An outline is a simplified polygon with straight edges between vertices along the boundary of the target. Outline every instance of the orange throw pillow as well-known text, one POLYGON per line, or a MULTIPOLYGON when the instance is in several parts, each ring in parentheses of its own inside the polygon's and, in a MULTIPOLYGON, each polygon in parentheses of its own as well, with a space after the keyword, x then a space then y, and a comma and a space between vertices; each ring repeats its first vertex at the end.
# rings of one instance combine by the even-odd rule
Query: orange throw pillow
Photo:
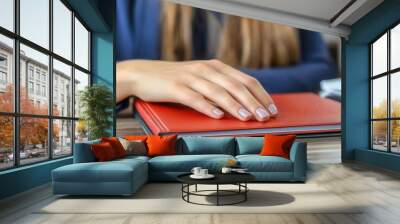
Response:
POLYGON ((114 137, 103 137, 101 140, 101 142, 108 142, 112 147, 114 151, 117 158, 121 158, 126 156, 126 151, 123 146, 120 142, 118 138, 114 137))
POLYGON ((175 149, 176 143, 177 135, 174 135, 170 136, 148 136, 146 142, 147 142, 148 152, 148 156, 152 157, 166 155, 175 155, 176 153, 176 147, 175 149))
POLYGON ((113 160, 117 158, 117 157, 115 154, 115 152, 110 143, 106 142, 102 142, 104 143, 94 144, 91 145, 91 149, 97 161, 101 162, 113 160))
POLYGON ((261 149, 260 155, 265 156, 278 156, 290 159, 290 150, 293 143, 296 137, 295 135, 278 135, 266 134, 264 137, 264 144, 262 150, 261 149))
POLYGON ((138 140, 142 141, 146 141, 146 140, 148 136, 146 135, 131 135, 129 136, 124 136, 124 139, 131 141, 135 141, 138 140))

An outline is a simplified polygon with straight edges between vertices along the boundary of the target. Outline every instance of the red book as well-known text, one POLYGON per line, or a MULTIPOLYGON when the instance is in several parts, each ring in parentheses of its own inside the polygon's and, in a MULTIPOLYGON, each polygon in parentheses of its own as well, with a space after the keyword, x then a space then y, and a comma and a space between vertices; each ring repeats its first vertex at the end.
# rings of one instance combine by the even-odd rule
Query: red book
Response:
POLYGON ((135 100, 134 104, 136 112, 145 127, 151 134, 160 135, 174 134, 183 135, 197 135, 212 136, 235 135, 260 135, 268 133, 314 134, 327 133, 335 133, 340 132, 341 128, 340 124, 341 120, 341 106, 339 102, 328 99, 322 98, 313 93, 287 93, 271 95, 279 111, 279 116, 263 122, 255 121, 241 121, 231 116, 227 115, 221 119, 214 119, 183 105, 166 103, 150 103, 139 100, 135 100))

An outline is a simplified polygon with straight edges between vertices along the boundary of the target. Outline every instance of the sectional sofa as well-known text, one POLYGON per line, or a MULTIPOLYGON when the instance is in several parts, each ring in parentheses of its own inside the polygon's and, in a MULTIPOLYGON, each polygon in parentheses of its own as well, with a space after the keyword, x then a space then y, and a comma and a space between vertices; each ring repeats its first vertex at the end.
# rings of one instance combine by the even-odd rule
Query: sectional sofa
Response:
POLYGON ((52 184, 54 194, 80 195, 132 195, 142 186, 149 181, 154 182, 175 181, 178 175, 189 172, 194 167, 200 166, 208 169, 212 172, 218 172, 230 160, 235 159, 241 167, 246 169, 256 177, 256 181, 263 182, 304 182, 306 178, 307 160, 306 143, 295 141, 291 148, 290 159, 272 156, 262 156, 258 155, 263 145, 263 137, 179 137, 176 144, 177 155, 161 156, 150 158, 146 156, 129 156, 121 159, 105 162, 96 162, 90 146, 100 141, 94 141, 76 144, 72 164, 57 168, 52 173, 52 184))

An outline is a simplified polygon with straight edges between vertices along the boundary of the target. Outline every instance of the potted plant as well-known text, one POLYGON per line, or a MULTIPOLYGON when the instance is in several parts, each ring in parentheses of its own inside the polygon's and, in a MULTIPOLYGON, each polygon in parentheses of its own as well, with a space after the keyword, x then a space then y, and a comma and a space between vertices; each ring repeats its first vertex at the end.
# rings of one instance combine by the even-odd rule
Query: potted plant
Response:
POLYGON ((88 140, 98 139, 98 138, 110 136, 109 130, 112 124, 112 117, 113 113, 112 109, 113 105, 113 96, 109 88, 104 85, 100 84, 95 84, 87 88, 80 92, 80 99, 79 104, 81 111, 81 121, 79 122, 80 126, 84 125, 87 129, 88 140))

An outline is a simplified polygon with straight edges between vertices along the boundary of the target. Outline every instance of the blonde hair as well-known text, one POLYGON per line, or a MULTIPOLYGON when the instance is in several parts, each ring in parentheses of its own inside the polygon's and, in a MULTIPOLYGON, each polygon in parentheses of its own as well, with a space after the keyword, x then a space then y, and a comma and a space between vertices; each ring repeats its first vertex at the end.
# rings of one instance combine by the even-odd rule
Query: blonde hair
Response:
MULTIPOLYGON (((233 16, 226 16, 223 25, 219 40, 219 44, 216 55, 216 58, 234 67, 245 67, 254 69, 277 66, 287 66, 297 63, 300 59, 300 46, 297 29, 282 25, 233 16)), ((194 11, 192 7, 172 3, 164 1, 161 18, 162 35, 161 46, 161 59, 170 61, 191 60, 193 56, 192 33, 192 27, 194 11)))

